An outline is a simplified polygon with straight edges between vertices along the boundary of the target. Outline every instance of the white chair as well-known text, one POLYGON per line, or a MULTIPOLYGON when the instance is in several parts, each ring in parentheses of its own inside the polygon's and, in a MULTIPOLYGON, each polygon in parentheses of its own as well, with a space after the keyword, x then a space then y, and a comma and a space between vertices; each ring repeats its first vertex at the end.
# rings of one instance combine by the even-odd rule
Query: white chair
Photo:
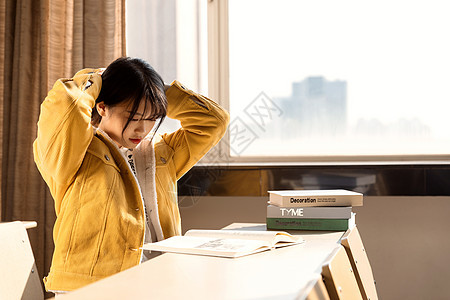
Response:
POLYGON ((40 276, 38 274, 31 246, 26 229, 36 227, 36 222, 10 222, 0 223, 0 299, 4 300, 31 299, 44 299, 40 276))

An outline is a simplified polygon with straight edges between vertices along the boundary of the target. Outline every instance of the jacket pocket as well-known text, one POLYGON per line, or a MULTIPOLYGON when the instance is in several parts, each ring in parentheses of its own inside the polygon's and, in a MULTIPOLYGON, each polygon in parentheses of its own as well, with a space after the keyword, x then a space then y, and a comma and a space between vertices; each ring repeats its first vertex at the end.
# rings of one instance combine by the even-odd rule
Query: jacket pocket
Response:
POLYGON ((119 172, 120 172, 120 170, 119 168, 113 159, 113 158, 110 152, 109 151, 105 151, 99 152, 88 149, 88 151, 87 152, 91 154, 101 160, 105 165, 110 166, 114 168, 119 172))
POLYGON ((156 145, 155 146, 155 163, 157 168, 160 167, 166 167, 170 165, 172 163, 173 165, 173 160, 174 152, 171 148, 164 144, 158 144, 156 145))

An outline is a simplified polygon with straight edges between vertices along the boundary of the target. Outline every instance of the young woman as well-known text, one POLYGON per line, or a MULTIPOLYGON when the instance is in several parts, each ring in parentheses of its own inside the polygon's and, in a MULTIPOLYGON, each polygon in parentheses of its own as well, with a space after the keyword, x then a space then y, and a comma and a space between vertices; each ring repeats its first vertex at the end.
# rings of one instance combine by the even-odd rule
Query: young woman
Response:
POLYGON ((229 114, 211 100, 187 89, 176 81, 170 86, 165 86, 161 78, 148 63, 140 59, 118 58, 105 71, 90 69, 81 70, 71 79, 59 79, 42 104, 37 137, 34 143, 34 159, 53 196, 57 218, 54 227, 54 239, 55 247, 50 272, 44 279, 46 289, 57 293, 75 289, 136 265, 147 259, 140 247, 146 242, 161 240, 181 233, 181 223, 177 201, 177 180, 185 173, 223 137, 229 121, 229 114), (155 137, 154 133, 166 115, 181 122, 182 128, 173 133, 155 137))

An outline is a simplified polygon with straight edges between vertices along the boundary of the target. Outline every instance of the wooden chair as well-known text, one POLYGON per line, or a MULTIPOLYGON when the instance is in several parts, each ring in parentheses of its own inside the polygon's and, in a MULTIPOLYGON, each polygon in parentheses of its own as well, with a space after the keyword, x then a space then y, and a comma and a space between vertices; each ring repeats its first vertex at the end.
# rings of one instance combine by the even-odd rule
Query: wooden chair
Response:
POLYGON ((377 300, 378 298, 374 279, 371 267, 361 238, 358 230, 356 226, 347 231, 341 239, 341 243, 344 247, 346 251, 355 274, 356 279, 360 288, 362 296, 364 300, 377 300))
POLYGON ((352 267, 344 247, 340 246, 329 256, 322 268, 322 274, 326 288, 328 292, 330 299, 335 300, 339 299, 352 300, 358 300, 363 299, 352 267))
POLYGON ((26 229, 36 227, 36 222, 17 222, 0 223, 0 299, 4 300, 31 299, 44 299, 43 288, 42 290, 41 280, 36 268, 34 257, 26 229))

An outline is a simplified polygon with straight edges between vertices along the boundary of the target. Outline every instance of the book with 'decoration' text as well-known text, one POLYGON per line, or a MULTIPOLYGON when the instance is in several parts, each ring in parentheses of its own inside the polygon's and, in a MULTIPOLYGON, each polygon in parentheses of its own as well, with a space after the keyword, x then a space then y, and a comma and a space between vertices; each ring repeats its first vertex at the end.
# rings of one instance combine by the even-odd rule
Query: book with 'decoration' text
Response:
POLYGON ((336 231, 344 231, 351 228, 355 226, 355 213, 352 213, 352 217, 348 219, 310 219, 288 218, 267 218, 266 223, 267 229, 286 230, 313 230, 336 231))
POLYGON ((351 218, 352 212, 352 206, 344 207, 337 207, 339 206, 331 207, 281 207, 269 204, 267 207, 267 218, 294 218, 313 219, 317 218, 322 219, 347 219, 351 218))
POLYGON ((269 203, 281 207, 300 207, 323 206, 363 206, 363 194, 356 192, 340 189, 335 190, 289 190, 269 191, 269 203))
POLYGON ((302 237, 293 235, 282 231, 249 231, 245 230, 241 231, 237 230, 189 230, 182 236, 174 236, 158 242, 144 244, 142 249, 147 250, 167 252, 213 256, 235 258, 255 253, 282 247, 299 244, 305 242, 302 237))

